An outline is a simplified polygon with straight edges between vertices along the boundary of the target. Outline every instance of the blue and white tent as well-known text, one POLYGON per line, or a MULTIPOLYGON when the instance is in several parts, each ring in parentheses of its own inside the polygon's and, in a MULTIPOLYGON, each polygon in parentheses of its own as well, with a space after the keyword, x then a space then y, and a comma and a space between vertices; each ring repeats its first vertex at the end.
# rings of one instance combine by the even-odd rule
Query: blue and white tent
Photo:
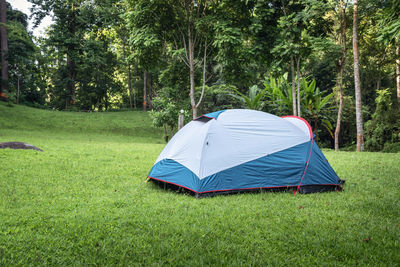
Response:
POLYGON ((280 117, 260 111, 240 109, 220 111, 204 115, 189 123, 176 133, 158 157, 148 176, 151 179, 164 182, 188 189, 197 195, 268 188, 292 188, 303 193, 336 190, 340 190, 340 180, 313 139, 313 134, 310 126, 306 120, 294 116, 280 117))

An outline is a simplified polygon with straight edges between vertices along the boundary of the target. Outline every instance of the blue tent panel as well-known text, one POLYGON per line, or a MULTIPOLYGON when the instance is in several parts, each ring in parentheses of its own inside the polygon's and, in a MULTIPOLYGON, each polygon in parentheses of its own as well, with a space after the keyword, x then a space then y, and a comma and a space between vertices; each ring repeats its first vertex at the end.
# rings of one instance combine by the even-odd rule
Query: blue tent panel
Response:
POLYGON ((184 166, 174 160, 168 159, 164 159, 154 165, 149 174, 148 177, 173 184, 183 187, 192 191, 197 192, 198 185, 200 180, 198 178, 194 173, 184 166))
POLYGON ((310 148, 310 142, 304 143, 276 153, 251 161, 242 164, 209 176, 201 180, 199 192, 220 191, 242 189, 265 188, 296 186, 299 182, 304 171, 306 155, 307 155, 310 148))
POLYGON ((314 140, 313 141, 312 152, 310 158, 310 162, 302 182, 301 185, 340 185, 339 178, 331 166, 314 140))
POLYGON ((219 111, 218 111, 202 115, 201 117, 213 118, 217 119, 219 115, 225 111, 226 110, 221 110, 219 111))
MULTIPOLYGON (((175 161, 170 159, 165 159, 155 164, 150 172, 149 177, 159 180, 177 185, 198 193, 233 190, 253 189, 258 188, 289 187, 296 186, 299 184, 305 170, 306 164, 309 154, 311 142, 307 142, 290 148, 231 168, 206 177, 200 180, 196 175, 187 168, 175 161)), ((322 184, 339 184, 337 176, 314 141, 309 165, 301 185, 322 184)))

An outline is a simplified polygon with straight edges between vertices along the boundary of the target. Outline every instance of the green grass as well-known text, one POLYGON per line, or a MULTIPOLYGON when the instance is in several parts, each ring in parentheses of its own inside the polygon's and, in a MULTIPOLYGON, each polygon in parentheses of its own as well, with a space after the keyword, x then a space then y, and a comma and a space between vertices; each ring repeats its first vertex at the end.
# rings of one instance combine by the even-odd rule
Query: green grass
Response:
POLYGON ((0 102, 0 142, 13 141, 24 141, 42 148, 44 153, 28 150, 0 150, 0 266, 21 265, 130 265, 225 265, 328 265, 400 265, 400 154, 362 153, 323 151, 340 177, 347 180, 343 192, 304 195, 287 193, 270 193, 242 194, 199 199, 161 189, 150 183, 143 183, 153 163, 164 145, 161 131, 153 128, 147 114, 140 112, 84 113, 48 111, 19 106, 9 107, 0 102))

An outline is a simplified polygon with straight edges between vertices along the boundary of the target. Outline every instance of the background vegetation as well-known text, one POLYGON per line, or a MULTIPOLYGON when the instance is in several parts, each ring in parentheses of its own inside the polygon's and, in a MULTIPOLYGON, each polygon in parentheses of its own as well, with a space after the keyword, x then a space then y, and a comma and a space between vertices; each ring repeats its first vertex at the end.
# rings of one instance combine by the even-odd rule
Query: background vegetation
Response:
MULTIPOLYGON (((352 30, 354 1, 330 0, 283 1, 279 0, 221 1, 109 0, 105 1, 67 0, 48 1, 30 0, 33 4, 32 17, 38 24, 45 14, 52 16, 54 22, 43 37, 34 38, 27 28, 27 16, 7 4, 9 87, 7 94, 9 101, 54 110, 98 111, 136 109, 153 110, 154 125, 176 130, 176 118, 180 109, 185 110, 187 117, 222 109, 251 107, 233 95, 251 96, 251 87, 264 93, 251 105, 259 109, 279 115, 298 113, 309 121, 323 146, 333 147, 335 128, 339 145, 350 147, 355 144, 356 136, 352 41, 354 37, 352 30), (340 98, 342 100, 341 125, 337 121, 340 98), (294 112, 291 104, 297 98, 299 108, 294 112), (298 96, 291 94, 297 90, 298 96)), ((399 2, 394 0, 362 0, 358 5, 358 28, 359 66, 361 78, 362 112, 366 135, 366 148, 375 151, 390 147, 389 151, 397 151, 400 129, 398 100, 400 96, 400 66, 395 64, 399 57, 399 2), (396 75, 399 79, 396 98, 396 75), (376 122, 383 116, 385 121, 376 122)))

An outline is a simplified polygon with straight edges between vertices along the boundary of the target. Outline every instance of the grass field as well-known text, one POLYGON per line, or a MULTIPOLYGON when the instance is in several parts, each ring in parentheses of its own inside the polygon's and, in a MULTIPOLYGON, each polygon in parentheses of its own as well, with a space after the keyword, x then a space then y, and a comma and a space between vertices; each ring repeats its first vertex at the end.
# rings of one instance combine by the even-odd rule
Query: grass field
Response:
POLYGON ((200 199, 161 189, 150 183, 143 182, 164 144, 161 131, 152 127, 147 114, 140 112, 78 113, 40 110, 19 106, 10 107, 0 102, 0 142, 15 141, 29 142, 45 151, 0 149, 0 266, 29 265, 73 265, 77 266, 98 265, 177 265, 182 266, 221 265, 225 266, 248 265, 362 265, 379 266, 400 265, 400 154, 364 153, 323 151, 340 178, 347 180, 343 191, 317 194, 265 193, 243 194, 200 199))

